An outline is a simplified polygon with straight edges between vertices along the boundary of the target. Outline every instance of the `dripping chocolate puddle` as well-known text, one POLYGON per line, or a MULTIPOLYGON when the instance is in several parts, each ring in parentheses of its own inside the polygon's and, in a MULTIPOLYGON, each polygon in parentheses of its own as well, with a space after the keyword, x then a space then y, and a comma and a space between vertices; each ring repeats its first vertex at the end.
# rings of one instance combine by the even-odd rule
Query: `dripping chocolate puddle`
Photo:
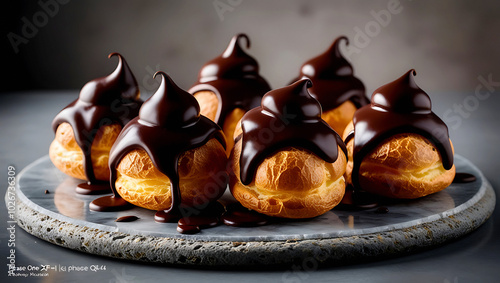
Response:
POLYGON ((111 192, 111 189, 109 183, 102 182, 92 183, 88 182, 86 183, 81 183, 77 185, 75 189, 76 193, 84 195, 93 195, 106 194, 111 192))
MULTIPOLYGON (((122 127, 137 115, 140 108, 143 102, 140 98, 140 93, 137 82, 124 58, 119 53, 110 53, 108 58, 115 56, 119 58, 118 64, 114 72, 105 77, 95 79, 87 83, 81 90, 78 98, 58 113, 52 122, 53 131, 57 133, 57 128, 63 123, 69 123, 73 130, 75 140, 82 151, 83 155, 83 167, 85 175, 88 181, 93 184, 99 182, 95 175, 94 169, 91 161, 92 145, 102 125, 111 125, 116 124, 122 127)), ((85 194, 93 194, 94 190, 89 186, 84 186, 79 191, 85 194)))
POLYGON ((104 196, 96 199, 92 201, 89 205, 89 209, 93 211, 103 212, 107 212, 120 211, 128 209, 134 207, 134 206, 126 201, 120 197, 116 197, 113 195, 109 195, 111 196, 104 196))
MULTIPOLYGON (((224 225, 235 227, 256 227, 263 226, 274 223, 282 223, 294 221, 293 219, 287 219, 272 217, 248 209, 237 203, 231 203, 225 206, 217 201, 202 209, 182 207, 176 211, 172 211, 168 213, 162 210, 157 212, 154 217, 155 221, 159 223, 177 223, 177 231, 182 234, 195 234, 200 232, 204 229, 224 225)), ((369 210, 377 214, 390 214, 388 206, 392 204, 398 204, 408 202, 413 200, 391 199, 375 195, 367 192, 354 190, 352 186, 348 186, 344 197, 340 204, 335 207, 332 211, 354 211, 369 210)), ((111 211, 120 211, 130 209, 136 207, 119 198, 115 198, 111 195, 98 198, 89 205, 91 210, 102 212, 111 211)), ((474 175, 467 173, 457 173, 453 182, 456 183, 466 183, 473 182, 477 179, 474 175)), ((117 218, 114 222, 130 222, 138 220, 138 217, 131 215, 117 218)))
POLYGON ((456 173, 454 178, 453 183, 468 183, 476 181, 476 176, 473 175, 468 173, 456 173))
POLYGON ((130 216, 123 216, 116 219, 115 222, 131 222, 135 221, 139 219, 138 217, 133 215, 128 215, 130 216))

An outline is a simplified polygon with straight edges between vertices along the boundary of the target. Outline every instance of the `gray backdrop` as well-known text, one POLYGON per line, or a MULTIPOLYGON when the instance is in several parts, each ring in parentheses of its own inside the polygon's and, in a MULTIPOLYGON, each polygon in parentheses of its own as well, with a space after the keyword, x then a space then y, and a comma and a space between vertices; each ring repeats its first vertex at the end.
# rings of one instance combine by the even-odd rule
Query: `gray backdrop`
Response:
POLYGON ((500 6, 498 1, 412 1, 408 0, 348 1, 307 1, 303 0, 283 1, 217 0, 199 1, 94 1, 43 0, 39 1, 18 1, 2 11, 5 49, 3 61, 9 66, 4 89, 78 89, 88 80, 108 74, 116 66, 116 58, 107 59, 108 54, 115 51, 123 54, 134 72, 145 95, 152 93, 158 84, 149 77, 158 69, 167 71, 181 87, 188 88, 194 83, 199 69, 204 63, 222 52, 233 35, 240 32, 248 33, 252 43, 249 53, 259 61, 262 75, 267 78, 273 88, 281 87, 297 75, 300 65, 306 60, 325 50, 338 35, 346 35, 352 41, 345 53, 354 66, 356 74, 365 82, 369 95, 377 87, 398 77, 412 67, 418 71, 417 81, 426 91, 473 91, 478 83, 478 76, 498 73, 500 58, 499 48, 500 6))
MULTIPOLYGON (((1 53, 0 98, 0 163, 4 166, 0 173, 0 196, 5 194, 8 164, 20 170, 38 158, 47 154, 49 145, 53 138, 50 122, 57 112, 74 99, 84 82, 111 72, 116 64, 116 58, 106 59, 109 52, 118 51, 125 56, 138 80, 144 96, 148 96, 157 88, 150 76, 157 68, 168 72, 181 87, 188 88, 195 80, 200 66, 223 51, 233 34, 246 32, 253 42, 250 52, 260 63, 262 73, 274 88, 282 86, 297 74, 299 66, 306 60, 325 50, 338 35, 345 34, 359 53, 351 51, 349 57, 358 76, 365 82, 369 94, 377 87, 396 78, 411 68, 417 69, 417 82, 432 98, 434 112, 448 124, 456 153, 465 157, 480 168, 497 191, 497 208, 491 219, 476 232, 444 247, 410 256, 361 265, 333 268, 305 274, 308 281, 367 282, 476 282, 498 282, 500 245, 498 147, 500 136, 498 129, 500 94, 499 44, 500 12, 498 1, 402 1, 398 4, 391 0, 368 1, 266 1, 234 0, 182 1, 71 1, 65 4, 53 4, 68 0, 41 0, 42 5, 37 1, 8 1, 0 11, 1 28, 3 37, 1 53), (10 42, 9 36, 17 39, 17 45, 10 42), (32 31, 27 27, 36 23, 32 31)), ((30 254, 19 254, 19 263, 24 265, 37 263, 102 264, 109 266, 109 272, 98 274, 71 274, 73 281, 117 282, 120 275, 125 274, 142 282, 176 281, 219 282, 221 278, 254 282, 281 282, 284 271, 251 272, 241 271, 222 272, 161 267, 124 262, 91 256, 56 247, 18 229, 17 240, 30 254)), ((0 205, 0 253, 6 262, 8 231, 4 228, 7 216, 5 205, 0 205)))

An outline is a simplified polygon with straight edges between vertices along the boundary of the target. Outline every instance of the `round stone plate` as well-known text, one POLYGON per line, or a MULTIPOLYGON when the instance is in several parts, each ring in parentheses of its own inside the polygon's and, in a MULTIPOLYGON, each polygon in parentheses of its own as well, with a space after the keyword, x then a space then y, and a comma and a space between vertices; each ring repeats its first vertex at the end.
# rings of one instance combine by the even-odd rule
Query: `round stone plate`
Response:
MULTIPOLYGON (((64 247, 88 253, 117 258, 167 264, 181 264, 205 266, 237 266, 283 264, 297 263, 310 266, 356 262, 400 255, 437 246, 462 236, 477 228, 489 218, 495 206, 495 194, 490 184, 476 167, 463 157, 455 155, 457 172, 474 174, 478 179, 472 183, 453 184, 443 191, 417 200, 396 202, 385 206, 390 211, 384 214, 376 213, 376 208, 358 211, 333 210, 313 219, 286 221, 253 228, 239 228, 222 225, 202 230, 200 234, 186 235, 176 232, 176 223, 156 223, 153 217, 155 212, 137 207, 126 211, 116 212, 91 212, 88 207, 91 201, 99 196, 76 195, 74 187, 82 181, 68 177, 56 169, 47 156, 35 161, 19 174, 17 182, 17 217, 18 225, 34 236, 64 247), (119 217, 132 215, 140 218, 133 222, 114 222, 119 217)), ((234 201, 227 191, 221 200, 226 203, 234 201)))

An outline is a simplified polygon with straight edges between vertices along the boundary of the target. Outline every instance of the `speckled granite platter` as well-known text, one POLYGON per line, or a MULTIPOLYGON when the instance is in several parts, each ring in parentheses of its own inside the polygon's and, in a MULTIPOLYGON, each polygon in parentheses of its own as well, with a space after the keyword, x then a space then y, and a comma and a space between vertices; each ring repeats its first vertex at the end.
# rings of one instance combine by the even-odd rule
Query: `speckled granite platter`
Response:
MULTIPOLYGON (((139 208, 118 212, 96 212, 88 210, 89 203, 98 196, 77 195, 73 189, 81 181, 66 176, 54 167, 47 156, 34 162, 19 174, 17 182, 17 224, 31 234, 52 243, 75 250, 98 255, 164 264, 181 264, 205 266, 238 266, 284 264, 296 263, 308 266, 345 263, 397 256, 441 245, 473 231, 488 219, 495 207, 495 194, 490 184, 476 167, 463 157, 455 156, 457 172, 471 173, 478 178, 475 182, 460 184, 453 184, 442 192, 417 200, 403 202, 385 206, 390 210, 386 214, 377 214, 375 209, 356 211, 333 210, 319 217, 307 220, 282 222, 254 228, 238 228, 222 225, 208 229, 194 235, 184 235, 177 232, 175 223, 155 223, 153 218, 154 212, 139 208), (139 220, 132 222, 115 222, 116 218, 129 215, 138 216, 139 220)), ((223 202, 233 201, 229 193, 223 197, 223 202)))

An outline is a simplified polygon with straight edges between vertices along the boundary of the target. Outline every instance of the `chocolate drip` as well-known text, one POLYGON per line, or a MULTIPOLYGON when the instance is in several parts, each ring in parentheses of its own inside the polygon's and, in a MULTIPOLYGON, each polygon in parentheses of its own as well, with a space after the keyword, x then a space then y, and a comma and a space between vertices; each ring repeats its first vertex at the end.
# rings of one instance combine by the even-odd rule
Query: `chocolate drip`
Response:
POLYGON ((110 190, 109 183, 101 183, 95 184, 83 183, 79 183, 75 189, 75 192, 79 194, 86 195, 95 195, 109 193, 110 190))
POLYGON ((251 227, 264 226, 270 222, 270 217, 252 210, 250 210, 244 207, 239 203, 234 203, 226 206, 226 212, 222 216, 222 220, 224 224, 228 226, 239 227, 251 227))
POLYGON ((453 154, 446 124, 431 111, 431 102, 429 96, 417 86, 414 80, 415 70, 412 69, 398 79, 375 90, 371 99, 371 104, 363 107, 356 111, 353 119, 354 131, 350 133, 346 140, 354 139, 352 181, 355 189, 361 189, 359 182, 359 173, 360 165, 364 157, 377 147, 384 140, 396 134, 405 133, 412 133, 420 135, 429 140, 437 149, 441 157, 444 168, 448 171, 453 165, 453 154))
POLYGON ((467 183, 476 181, 477 178, 473 175, 468 173, 456 173, 454 178, 453 183, 467 183))
POLYGON ((123 157, 134 149, 142 149, 146 151, 155 167, 169 178, 171 183, 172 203, 169 209, 165 211, 166 214, 175 213, 181 203, 181 196, 179 186, 178 161, 181 154, 191 149, 202 146, 212 138, 216 138, 225 147, 224 136, 220 128, 206 117, 200 115, 200 109, 195 97, 178 87, 165 72, 158 72, 153 76, 162 75, 161 85, 154 95, 145 102, 141 108, 138 116, 125 126, 112 148, 110 154, 111 187, 115 197, 119 197, 116 191, 115 184, 117 176, 116 168, 123 157))
POLYGON ((364 191, 360 190, 355 190, 352 185, 348 185, 345 190, 345 193, 339 205, 338 205, 333 209, 339 210, 343 210, 350 211, 371 209, 379 206, 380 202, 380 197, 364 191))
POLYGON ((336 161, 338 154, 338 144, 347 156, 345 146, 338 134, 321 118, 321 107, 317 100, 312 97, 307 90, 312 84, 309 79, 303 79, 289 86, 268 92, 262 99, 262 105, 247 112, 241 120, 242 134, 242 151, 240 161, 240 174, 242 183, 247 185, 251 183, 258 165, 267 157, 286 147, 296 147, 310 151, 326 161, 332 163, 336 161))
POLYGON ((214 202, 209 204, 206 208, 201 211, 196 215, 187 216, 183 217, 178 220, 178 224, 177 231, 183 234, 192 234, 197 233, 206 228, 214 227, 220 224, 222 215, 225 211, 224 206, 219 202, 214 202))
POLYGON ((138 217, 133 215, 128 215, 130 216, 123 216, 116 219, 115 222, 132 222, 140 219, 138 217))
POLYGON ((83 153, 83 164, 86 176, 89 182, 94 183, 97 181, 94 174, 91 159, 91 147, 95 136, 101 126, 116 124, 123 126, 136 116, 142 103, 138 86, 136 81, 129 67, 123 57, 117 53, 112 53, 107 57, 118 56, 119 61, 117 67, 114 72, 106 77, 99 78, 91 81, 84 85, 80 92, 78 99, 74 101, 61 111, 54 119, 52 123, 53 129, 55 133, 60 124, 66 122, 70 124, 73 130, 75 139, 83 153))
POLYGON ((375 213, 381 214, 385 214, 389 212, 389 209, 387 207, 383 206, 379 207, 375 210, 375 213))
POLYGON ((365 89, 364 85, 359 79, 354 76, 352 66, 342 55, 339 48, 340 42, 344 39, 348 45, 348 38, 345 36, 339 36, 333 43, 328 50, 318 56, 311 59, 302 65, 300 73, 298 77, 293 82, 305 77, 312 79, 313 85, 309 90, 310 94, 319 101, 324 111, 327 111, 336 108, 346 101, 350 101, 358 108, 368 104, 369 100, 365 95, 365 89))
POLYGON ((129 203, 122 198, 118 195, 113 195, 109 196, 106 196, 98 198, 92 201, 89 205, 89 209, 93 211, 105 212, 109 212, 118 211, 129 209, 133 207, 133 205, 129 203))
POLYGON ((251 109, 260 105, 260 100, 265 93, 271 89, 266 80, 259 75, 259 66, 256 60, 245 52, 239 44, 239 40, 242 38, 246 39, 248 49, 250 46, 250 40, 246 34, 237 34, 231 40, 227 48, 221 55, 206 63, 201 69, 198 76, 198 81, 187 92, 194 94, 200 91, 211 91, 215 93, 218 99, 219 104, 215 120, 218 125, 222 127, 226 117, 230 112, 236 108, 240 108, 246 112, 251 109))

